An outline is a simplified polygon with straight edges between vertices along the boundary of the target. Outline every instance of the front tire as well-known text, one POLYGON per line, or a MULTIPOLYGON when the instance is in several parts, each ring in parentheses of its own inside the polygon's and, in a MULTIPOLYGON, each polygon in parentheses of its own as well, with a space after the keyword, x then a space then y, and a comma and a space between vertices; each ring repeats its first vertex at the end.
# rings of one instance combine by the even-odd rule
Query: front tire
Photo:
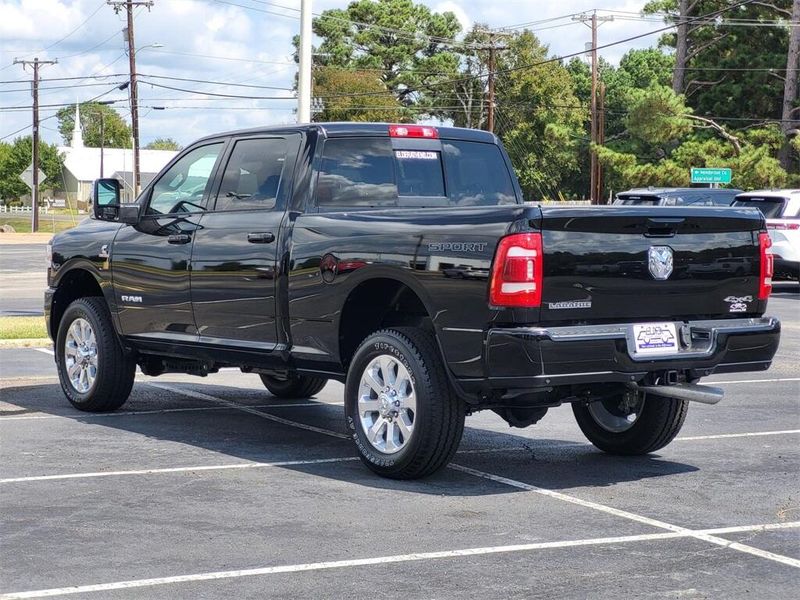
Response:
POLYGON ((433 334, 416 328, 399 327, 376 332, 365 339, 355 353, 348 372, 345 389, 346 425, 352 436, 364 464, 377 474, 394 479, 413 479, 430 475, 448 464, 458 447, 463 433, 465 414, 463 402, 451 389, 433 334))
POLYGON ((62 390, 72 405, 79 410, 89 412, 107 412, 115 410, 126 402, 133 386, 136 366, 135 360, 124 353, 113 327, 109 310, 101 297, 88 297, 76 300, 68 306, 60 322, 55 347, 56 363, 62 390))
POLYGON ((598 448, 608 453, 618 455, 642 455, 657 451, 670 443, 679 432, 684 422, 688 408, 688 402, 664 397, 633 393, 629 392, 616 397, 592 402, 588 404, 573 403, 572 408, 579 427, 590 442, 598 448))
POLYGON ((328 379, 310 376, 291 374, 284 378, 269 375, 261 374, 260 377, 264 385, 273 396, 283 399, 299 399, 308 398, 315 395, 323 389, 328 379))

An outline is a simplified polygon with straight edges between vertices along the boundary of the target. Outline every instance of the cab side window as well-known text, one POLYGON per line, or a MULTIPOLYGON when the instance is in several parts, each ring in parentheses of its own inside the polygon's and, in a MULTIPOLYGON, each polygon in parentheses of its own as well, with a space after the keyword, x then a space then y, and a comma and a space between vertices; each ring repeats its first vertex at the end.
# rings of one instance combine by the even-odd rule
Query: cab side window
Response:
POLYGON ((191 151, 182 157, 165 172, 154 185, 146 214, 154 215, 204 211, 206 207, 207 193, 213 171, 224 143, 220 142, 199 147, 191 151))
POLYGON ((287 140, 283 138, 240 139, 235 144, 224 172, 215 207, 215 211, 224 211, 254 209, 269 209, 274 207, 282 179, 287 151, 287 140))

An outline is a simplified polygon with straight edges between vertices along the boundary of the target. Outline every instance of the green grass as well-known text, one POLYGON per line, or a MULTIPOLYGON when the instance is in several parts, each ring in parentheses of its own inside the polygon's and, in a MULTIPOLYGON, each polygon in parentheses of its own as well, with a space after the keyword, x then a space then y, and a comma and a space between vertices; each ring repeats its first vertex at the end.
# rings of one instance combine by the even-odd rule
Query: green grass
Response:
MULTIPOLYGON (((67 221, 53 221, 48 219, 46 215, 40 215, 39 226, 39 232, 57 233, 72 228, 85 217, 85 215, 76 217, 75 222, 67 221)), ((31 233, 31 221, 30 216, 14 216, 0 215, 0 226, 7 224, 11 225, 17 233, 31 233)))
POLYGON ((46 338, 48 337, 45 325, 44 317, 0 317, 0 339, 17 339, 46 338))

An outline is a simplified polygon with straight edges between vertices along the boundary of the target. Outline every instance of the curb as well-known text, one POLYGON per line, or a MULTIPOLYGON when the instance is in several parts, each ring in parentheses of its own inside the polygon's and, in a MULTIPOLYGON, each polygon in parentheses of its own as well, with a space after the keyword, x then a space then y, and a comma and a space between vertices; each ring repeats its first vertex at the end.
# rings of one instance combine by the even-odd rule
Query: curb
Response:
POLYGON ((13 348, 27 348, 31 347, 48 348, 52 348, 53 342, 48 338, 24 338, 20 339, 0 339, 0 349, 13 348))

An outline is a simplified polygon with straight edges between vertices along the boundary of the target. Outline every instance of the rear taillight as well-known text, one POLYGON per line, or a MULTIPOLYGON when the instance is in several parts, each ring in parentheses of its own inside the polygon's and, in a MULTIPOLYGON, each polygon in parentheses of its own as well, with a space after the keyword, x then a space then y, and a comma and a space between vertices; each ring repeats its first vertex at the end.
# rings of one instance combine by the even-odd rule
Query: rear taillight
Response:
POLYGON ((543 258, 542 237, 540 233, 520 233, 501 238, 496 251, 491 276, 489 298, 491 306, 520 307, 537 307, 541 305, 543 272, 543 258))
POLYGON ((769 234, 762 231, 759 235, 760 261, 760 275, 759 292, 758 296, 759 300, 767 300, 772 290, 772 278, 774 271, 774 258, 772 253, 769 249, 772 244, 769 234))

